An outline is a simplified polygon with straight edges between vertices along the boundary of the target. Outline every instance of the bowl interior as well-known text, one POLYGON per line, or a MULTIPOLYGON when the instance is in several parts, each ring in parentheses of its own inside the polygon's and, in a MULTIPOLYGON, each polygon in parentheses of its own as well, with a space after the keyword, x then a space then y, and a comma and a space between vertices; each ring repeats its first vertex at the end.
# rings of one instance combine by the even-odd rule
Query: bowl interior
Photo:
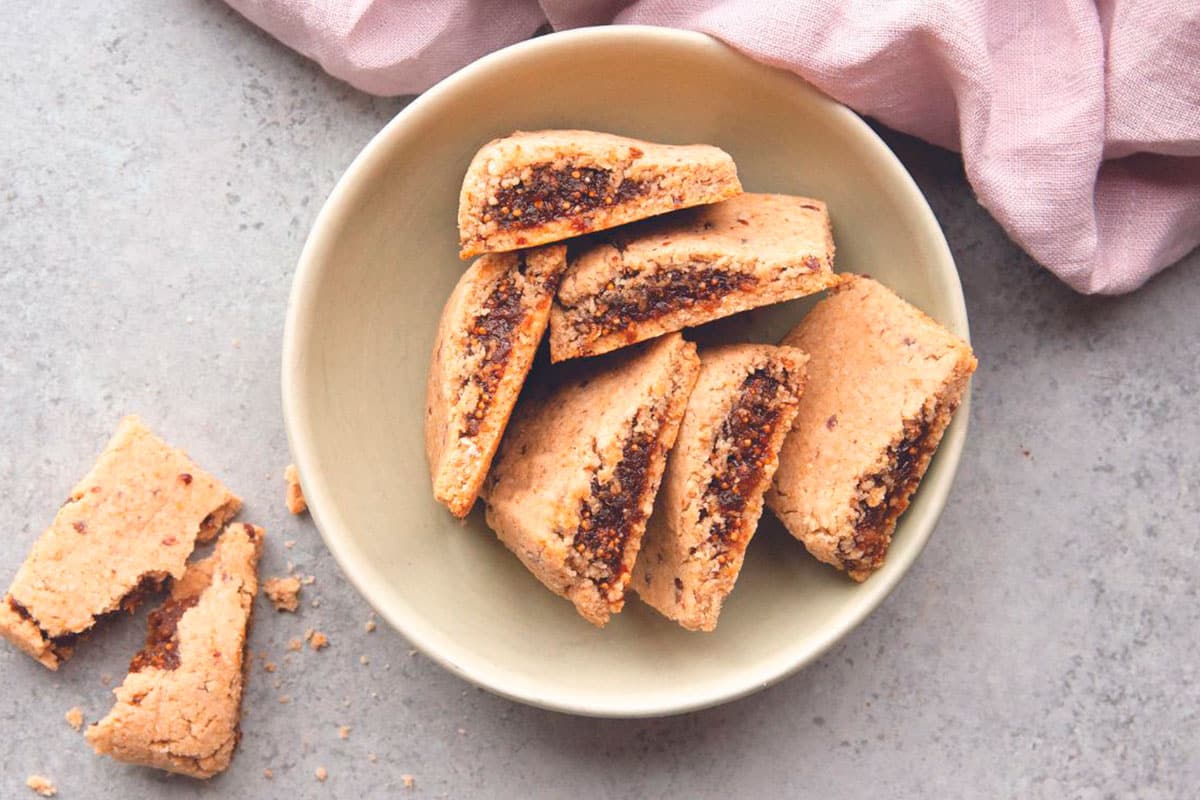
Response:
MULTIPOLYGON (((289 437, 317 523, 344 570, 372 605, 415 644, 452 670, 498 693, 547 707, 598 715, 651 715, 702 707, 750 692, 805 664, 852 627, 882 599, 919 553, 944 503, 965 433, 965 407, 950 430, 914 504, 903 518, 886 567, 861 586, 810 558, 767 512, 749 552, 745 567, 714 634, 687 633, 631 597, 622 613, 601 632, 578 617, 569 603, 547 592, 486 528, 479 508, 461 524, 432 500, 424 454, 422 420, 426 370, 441 307, 465 267, 456 257, 456 205, 463 172, 480 144, 518 128, 571 127, 604 130, 663 142, 716 144, 733 154, 747 190, 809 194, 827 200, 834 220, 838 269, 871 274, 962 335, 967 333, 961 289, 941 232, 914 184, 890 152, 857 117, 791 76, 760 66, 702 35, 643 28, 608 28, 546 36, 490 56, 456 75, 414 102, 369 145, 338 186, 315 226, 298 270, 285 340, 284 397, 289 437)), ((719 322, 699 334, 729 340, 777 340, 810 305, 801 301, 719 322)))

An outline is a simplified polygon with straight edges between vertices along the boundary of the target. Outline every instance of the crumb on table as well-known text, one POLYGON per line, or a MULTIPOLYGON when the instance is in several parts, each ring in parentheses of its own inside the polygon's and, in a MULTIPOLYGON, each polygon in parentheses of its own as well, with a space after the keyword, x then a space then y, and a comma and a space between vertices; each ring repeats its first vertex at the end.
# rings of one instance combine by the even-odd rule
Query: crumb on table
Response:
POLYGON ((370 633, 375 631, 377 626, 374 620, 368 620, 364 625, 366 633, 370 633))
POLYGON ((328 775, 327 770, 322 766, 316 767, 315 773, 316 779, 321 782, 325 781, 328 775))
POLYGON ((292 638, 294 639, 289 640, 287 647, 288 651, 298 652, 302 650, 303 644, 300 639, 292 638))
POLYGON ((52 797, 57 794, 57 790, 52 780, 46 777, 37 774, 33 774, 27 777, 26 783, 27 787, 42 797, 52 797))
POLYGON ((65 713, 64 718, 74 731, 80 731, 84 722, 84 716, 82 710, 77 706, 72 708, 65 713))
POLYGON ((415 784, 415 779, 413 775, 409 774, 403 774, 401 777, 405 789, 410 789, 414 788, 415 784))
POLYGON ((263 776, 265 779, 270 780, 274 778, 273 771, 269 768, 264 768, 263 772, 263 776))
POLYGON ((350 726, 344 725, 338 727, 338 734, 339 738, 344 740, 349 738, 349 735, 351 730, 350 726))
POLYGON ((286 484, 286 502, 288 510, 293 514, 302 514, 308 507, 301 486, 298 471, 294 464, 290 464, 286 467, 284 475, 286 484))
POLYGON ((328 638, 322 633, 318 631, 314 631, 309 639, 310 648, 314 651, 319 651, 329 646, 328 638))
POLYGON ((298 596, 301 590, 301 582, 299 578, 294 576, 268 578, 263 584, 264 593, 275 609, 281 612, 295 612, 299 604, 298 596))

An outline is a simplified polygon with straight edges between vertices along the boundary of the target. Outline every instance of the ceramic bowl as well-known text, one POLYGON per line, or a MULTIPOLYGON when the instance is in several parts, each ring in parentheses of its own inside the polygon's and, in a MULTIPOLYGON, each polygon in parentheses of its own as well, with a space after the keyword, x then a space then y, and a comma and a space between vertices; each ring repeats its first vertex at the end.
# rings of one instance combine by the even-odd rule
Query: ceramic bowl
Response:
MULTIPOLYGON (((342 177, 316 220, 295 274, 284 340, 283 395, 287 433, 315 522, 345 574, 377 612, 425 654, 467 680, 514 700, 572 713, 619 717, 662 715, 711 706, 758 690, 811 662, 867 616, 903 577, 932 533, 951 486, 965 438, 968 403, 964 401, 909 511, 902 517, 885 567, 861 586, 814 560, 766 511, 737 585, 713 634, 687 632, 631 597, 623 612, 600 631, 537 582, 488 530, 479 507, 461 523, 433 501, 424 451, 422 419, 426 371, 441 307, 466 266, 457 259, 456 207, 461 180, 472 154, 486 141, 518 129, 573 128, 601 130, 662 142, 715 144, 733 155, 747 191, 806 194, 827 200, 834 223, 838 270, 870 273, 960 335, 967 336, 967 317, 956 269, 938 223, 912 179, 883 142, 858 116, 792 75, 756 63, 705 35, 645 27, 607 27, 544 36, 499 51, 454 74, 411 103, 370 142, 342 177)), ((811 303, 802 300, 732 318, 706 333, 733 340, 775 341, 799 319, 811 303)))

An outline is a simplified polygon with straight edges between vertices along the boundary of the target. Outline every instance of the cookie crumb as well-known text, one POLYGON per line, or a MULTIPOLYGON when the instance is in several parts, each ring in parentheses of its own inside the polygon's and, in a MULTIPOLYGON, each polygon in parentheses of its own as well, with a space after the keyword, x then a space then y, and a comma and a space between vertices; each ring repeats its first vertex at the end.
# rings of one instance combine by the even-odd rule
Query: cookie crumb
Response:
POLYGON ((67 711, 64 716, 68 724, 76 731, 81 730, 84 722, 84 716, 80 708, 76 706, 67 711))
POLYGON ((359 660, 361 665, 369 665, 369 659, 367 655, 361 655, 359 660))
POLYGON ((26 786, 42 797, 53 797, 58 793, 55 785, 50 779, 40 775, 34 774, 29 776, 26 781, 26 786))
POLYGON ((310 646, 313 651, 319 651, 329 646, 329 642, 327 637, 323 633, 316 631, 311 636, 309 642, 310 646))
POLYGON ((263 590, 266 596, 276 610, 282 612, 295 612, 299 604, 298 596, 301 590, 301 583, 298 577, 291 576, 287 577, 275 577, 267 579, 263 584, 263 590))
POLYGON ((289 640, 287 647, 288 651, 298 652, 302 650, 303 644, 300 639, 294 639, 289 640))
POLYGON ((368 620, 364 626, 366 632, 370 633, 375 631, 377 626, 374 620, 368 620))
POLYGON ((413 775, 409 774, 403 774, 401 778, 405 789, 413 789, 415 785, 415 779, 413 775))
POLYGON ((281 704, 288 704, 291 700, 290 696, 285 694, 278 697, 278 702, 281 704))
POLYGON ((344 740, 349 738, 349 735, 351 730, 350 726, 343 725, 338 728, 338 734, 339 738, 344 740))
POLYGON ((378 758, 374 752, 368 752, 367 758, 369 762, 373 763, 377 762, 378 758))
POLYGON ((285 549, 291 549, 295 546, 296 542, 295 540, 285 540, 284 545, 285 549))
POLYGON ((269 768, 264 768, 263 772, 263 776, 265 779, 270 780, 274 778, 273 771, 269 768))
POLYGON ((326 780, 328 774, 326 769, 323 767, 318 767, 315 771, 315 776, 318 781, 323 782, 326 780))
POLYGON ((231 343, 233 348, 238 349, 240 348, 241 344, 239 339, 235 338, 233 338, 231 343))
POLYGON ((313 608, 319 608, 320 606, 320 602, 319 598, 316 598, 312 600, 311 605, 313 608))
POLYGON ((294 464, 289 464, 285 469, 284 475, 286 484, 286 504, 289 511, 293 514, 300 514, 307 510, 307 504, 300 483, 298 471, 294 464))
POLYGON ((466 731, 465 729, 461 727, 457 729, 457 734, 460 736, 464 736, 466 735, 466 731))
POLYGON ((277 666, 274 662, 266 661, 263 666, 264 670, 269 673, 273 673, 277 670, 277 666))
POLYGON ((312 585, 315 581, 315 576, 309 575, 301 579, 301 583, 304 585, 312 585))

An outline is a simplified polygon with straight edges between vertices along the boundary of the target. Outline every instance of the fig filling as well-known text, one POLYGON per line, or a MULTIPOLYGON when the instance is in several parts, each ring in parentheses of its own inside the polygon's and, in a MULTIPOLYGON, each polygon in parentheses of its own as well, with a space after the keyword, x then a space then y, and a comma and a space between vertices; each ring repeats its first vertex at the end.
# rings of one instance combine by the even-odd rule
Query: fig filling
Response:
POLYGON ((922 461, 936 446, 932 439, 932 415, 928 418, 912 419, 905 422, 904 435, 900 442, 888 449, 887 458, 889 468, 865 477, 861 482, 855 528, 854 546, 863 553, 849 565, 875 566, 883 562, 890 539, 890 529, 908 506, 911 495, 916 488, 922 475, 919 468, 922 461), (872 507, 866 497, 871 488, 884 486, 884 494, 878 503, 872 507))
POLYGON ((602 482, 593 476, 590 488, 592 495, 581 503, 579 526, 574 536, 573 547, 587 566, 586 571, 602 592, 619 583, 627 570, 622 560, 631 531, 646 520, 642 507, 651 459, 657 440, 653 433, 635 430, 625 442, 612 479, 602 482))
MULTIPOLYGON (((481 423, 494 401, 496 390, 505 373, 512 349, 514 334, 524 318, 521 289, 517 284, 516 271, 511 271, 499 281, 483 304, 483 311, 474 318, 469 333, 470 351, 484 353, 481 363, 469 380, 478 388, 479 396, 474 409, 468 412, 460 438, 478 435, 481 423)), ((520 270, 524 268, 524 254, 521 254, 520 270)))
POLYGON ((785 389, 778 378, 762 367, 746 377, 741 385, 739 397, 722 423, 713 449, 727 449, 727 454, 712 476, 701 501, 699 520, 714 518, 709 534, 709 542, 715 545, 717 562, 724 564, 728 559, 728 550, 742 538, 742 515, 752 496, 760 490, 764 472, 773 457, 771 446, 773 432, 785 410, 779 394, 785 389))
POLYGON ((511 186, 502 186, 495 194, 496 204, 488 206, 485 211, 484 222, 495 220, 502 229, 529 228, 554 220, 577 215, 602 207, 630 200, 644 193, 645 187, 639 182, 624 179, 614 190, 611 186, 612 172, 606 169, 590 167, 558 167, 545 164, 532 167, 530 176, 511 186))
POLYGON ((178 625, 184 614, 198 602, 200 594, 178 599, 170 598, 159 608, 149 614, 148 631, 144 647, 132 659, 129 670, 132 673, 151 667, 164 670, 175 670, 179 665, 178 638, 178 625))
POLYGON ((727 295, 753 288, 757 282, 755 276, 728 272, 710 268, 664 270, 633 282, 636 273, 622 274, 621 279, 628 281, 618 288, 606 289, 597 297, 597 312, 575 322, 576 329, 593 339, 615 332, 625 330, 635 324, 662 317, 681 309, 711 308, 727 295))

